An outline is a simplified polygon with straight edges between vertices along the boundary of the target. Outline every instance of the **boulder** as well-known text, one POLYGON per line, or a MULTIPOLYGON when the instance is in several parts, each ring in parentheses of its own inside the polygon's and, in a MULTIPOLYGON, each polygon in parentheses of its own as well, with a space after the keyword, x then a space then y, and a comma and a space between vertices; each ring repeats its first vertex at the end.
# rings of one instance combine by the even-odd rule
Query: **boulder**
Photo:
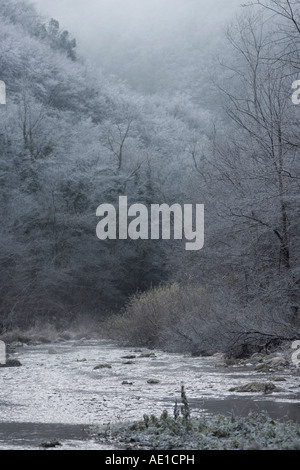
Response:
POLYGON ((147 380, 147 383, 150 384, 158 384, 161 382, 159 380, 155 379, 151 379, 147 380))
POLYGON ((277 366, 282 366, 286 365, 286 360, 281 356, 273 356, 275 357, 271 357, 265 360, 264 363, 270 365, 272 368, 272 366, 279 367, 277 366))
POLYGON ((271 393, 276 391, 280 391, 282 389, 277 388, 272 382, 252 382, 244 385, 239 386, 230 388, 229 391, 233 392, 233 391, 237 392, 246 393, 261 393, 259 392, 267 393, 271 393))
POLYGON ((258 363, 255 368, 256 371, 261 372, 268 372, 274 370, 282 370, 289 365, 289 363, 283 356, 275 355, 271 355, 273 356, 268 356, 264 358, 262 362, 258 363))

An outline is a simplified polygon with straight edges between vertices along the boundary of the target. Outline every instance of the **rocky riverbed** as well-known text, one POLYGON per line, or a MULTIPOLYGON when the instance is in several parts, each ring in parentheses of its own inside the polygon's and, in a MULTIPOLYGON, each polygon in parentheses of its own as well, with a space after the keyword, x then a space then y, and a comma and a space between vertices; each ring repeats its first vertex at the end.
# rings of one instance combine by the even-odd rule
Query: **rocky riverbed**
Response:
POLYGON ((41 444, 57 440, 61 445, 52 448, 61 449, 107 449, 117 448, 119 444, 108 442, 104 435, 99 437, 89 431, 98 426, 109 429, 113 423, 120 424, 130 421, 143 420, 144 414, 160 416, 164 409, 172 416, 176 400, 180 399, 180 388, 184 384, 193 418, 209 417, 213 414, 221 414, 225 416, 247 417, 250 412, 266 411, 272 419, 300 421, 300 369, 291 362, 292 351, 288 345, 282 350, 269 355, 255 355, 244 361, 229 360, 218 354, 211 357, 194 357, 144 349, 122 348, 109 341, 84 339, 79 340, 61 341, 54 344, 11 344, 9 357, 20 362, 22 366, 0 368, 0 449, 22 449, 43 448, 41 444))

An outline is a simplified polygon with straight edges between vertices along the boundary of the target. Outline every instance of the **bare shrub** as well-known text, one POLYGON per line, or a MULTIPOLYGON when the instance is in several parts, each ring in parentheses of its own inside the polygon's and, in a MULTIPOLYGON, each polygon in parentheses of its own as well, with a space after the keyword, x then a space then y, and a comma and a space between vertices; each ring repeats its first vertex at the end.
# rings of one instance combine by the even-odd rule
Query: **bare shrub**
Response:
POLYGON ((236 294, 233 289, 215 288, 209 292, 201 286, 196 284, 184 285, 175 283, 171 285, 154 288, 147 292, 138 294, 131 298, 123 313, 109 320, 104 327, 105 334, 123 344, 153 348, 157 347, 173 352, 183 352, 195 355, 210 355, 216 352, 222 352, 234 357, 246 357, 257 351, 266 351, 284 341, 300 337, 300 331, 282 313, 280 309, 257 300, 243 304, 236 294))
POLYGON ((22 329, 18 327, 12 329, 2 334, 0 337, 4 342, 10 344, 14 342, 18 342, 27 344, 36 342, 41 343, 51 343, 57 338, 58 334, 57 330, 53 326, 49 324, 45 324, 43 328, 31 327, 27 329, 22 329))
POLYGON ((0 339, 9 344, 16 342, 27 344, 42 343, 50 343, 62 340, 64 341, 69 340, 74 340, 84 338, 88 339, 93 337, 100 338, 102 333, 101 323, 92 316, 87 315, 79 315, 74 317, 73 321, 68 324, 63 324, 61 328, 48 322, 36 322, 33 326, 26 328, 22 328, 17 326, 6 331, 0 334, 0 339))
MULTIPOLYGON (((110 319, 105 328, 108 334, 112 337, 126 344, 134 344, 138 346, 157 347, 164 347, 169 339, 169 334, 177 335, 183 338, 186 345, 188 345, 187 349, 192 350, 193 339, 179 330, 175 328, 180 325, 182 320, 196 316, 204 317, 208 314, 206 293, 202 286, 196 285, 182 285, 175 283, 170 285, 156 287, 146 292, 137 294, 131 298, 122 315, 118 315, 114 319, 110 319)), ((168 349, 171 349, 170 344, 168 344, 168 349)))

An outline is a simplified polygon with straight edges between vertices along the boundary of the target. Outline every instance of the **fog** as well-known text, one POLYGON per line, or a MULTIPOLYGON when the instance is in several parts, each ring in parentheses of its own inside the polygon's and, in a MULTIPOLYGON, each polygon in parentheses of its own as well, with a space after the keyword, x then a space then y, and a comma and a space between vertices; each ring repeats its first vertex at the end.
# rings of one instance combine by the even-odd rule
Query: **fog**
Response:
POLYGON ((176 76, 179 68, 187 76, 191 67, 198 66, 203 69, 202 56, 217 48, 216 44, 225 25, 240 8, 241 0, 187 0, 43 0, 34 0, 38 10, 43 15, 58 19, 62 27, 69 30, 77 40, 79 51, 93 62, 99 65, 106 71, 126 80, 135 88, 141 91, 160 91, 165 88, 180 89, 180 77, 176 76))

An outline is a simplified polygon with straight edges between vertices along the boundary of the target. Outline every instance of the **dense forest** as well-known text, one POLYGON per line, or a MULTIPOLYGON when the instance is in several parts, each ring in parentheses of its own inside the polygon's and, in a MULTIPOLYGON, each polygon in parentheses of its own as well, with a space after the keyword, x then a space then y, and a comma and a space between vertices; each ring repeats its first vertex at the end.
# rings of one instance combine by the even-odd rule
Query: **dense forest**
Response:
POLYGON ((242 355, 284 339, 300 339, 300 240, 299 213, 300 161, 299 107, 292 102, 292 83, 300 78, 300 7, 298 1, 268 0, 242 7, 238 16, 199 57, 193 52, 181 63, 174 62, 171 69, 181 77, 181 89, 175 86, 145 93, 86 61, 77 51, 76 39, 54 19, 44 19, 28 1, 0 0, 0 79, 6 83, 7 103, 0 106, 0 205, 1 215, 0 244, 0 332, 51 323, 61 330, 78 318, 91 318, 103 324, 103 331, 112 337, 133 343, 208 354, 220 350, 242 355), (182 240, 99 240, 96 236, 96 208, 103 203, 117 205, 120 196, 126 195, 130 204, 205 204, 205 246, 199 252, 186 252, 182 240), (200 78, 193 63, 199 59, 203 72, 200 78))

